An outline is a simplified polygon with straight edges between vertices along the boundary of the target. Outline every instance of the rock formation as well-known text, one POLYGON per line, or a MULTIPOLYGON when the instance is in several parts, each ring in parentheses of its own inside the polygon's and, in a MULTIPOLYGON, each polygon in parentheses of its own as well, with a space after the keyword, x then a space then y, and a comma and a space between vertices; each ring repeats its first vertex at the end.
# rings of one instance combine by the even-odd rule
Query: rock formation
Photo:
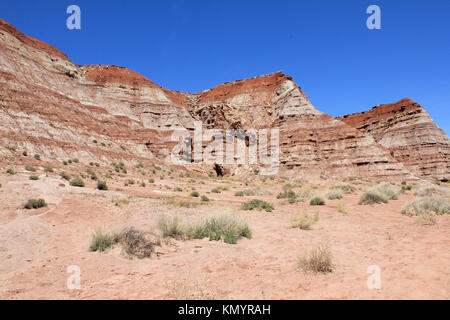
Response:
POLYGON ((362 132, 371 136, 380 144, 389 150, 391 155, 405 166, 414 175, 427 179, 435 179, 446 181, 450 178, 450 142, 448 136, 440 129, 436 125, 426 111, 417 103, 409 99, 404 99, 395 103, 376 106, 366 112, 357 113, 337 118, 362 132))
MULTIPOLYGON (((364 113, 334 118, 315 109, 299 86, 294 83, 291 77, 279 72, 248 79, 225 83, 199 93, 184 93, 163 88, 136 72, 121 67, 98 65, 80 66, 75 64, 63 53, 47 44, 24 35, 7 22, 0 20, 0 154, 4 159, 17 160, 17 150, 26 150, 30 153, 39 153, 45 161, 58 161, 76 157, 83 161, 98 161, 107 164, 116 160, 164 162, 171 165, 169 154, 177 142, 170 139, 174 130, 184 128, 192 134, 195 121, 200 121, 205 129, 229 129, 240 130, 278 128, 280 133, 279 173, 295 177, 316 177, 322 175, 341 177, 370 177, 382 179, 414 179, 418 177, 447 180, 449 169, 449 139, 434 123, 421 107, 409 100, 403 100, 397 104, 378 107, 364 113)), ((187 168, 212 171, 213 166, 191 164, 187 168)), ((238 172, 236 164, 223 168, 223 172, 238 172)))

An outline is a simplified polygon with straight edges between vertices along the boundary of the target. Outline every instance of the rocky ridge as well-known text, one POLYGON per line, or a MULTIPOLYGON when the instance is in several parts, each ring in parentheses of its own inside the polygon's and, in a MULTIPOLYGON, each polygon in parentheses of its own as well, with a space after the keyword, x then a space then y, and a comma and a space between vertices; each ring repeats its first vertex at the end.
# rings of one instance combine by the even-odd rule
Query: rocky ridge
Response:
MULTIPOLYGON (((40 154, 45 161, 58 161, 75 156, 82 161, 98 161, 108 164, 114 161, 150 161, 172 165, 169 154, 176 142, 170 139, 174 130, 184 128, 192 132, 195 121, 201 121, 203 128, 246 130, 277 127, 280 131, 280 174, 305 178, 321 176, 354 177, 371 177, 379 179, 449 179, 449 139, 437 127, 422 108, 411 101, 404 109, 380 108, 392 111, 366 113, 334 118, 315 109, 299 86, 288 76, 280 72, 222 84, 199 93, 184 93, 163 88, 138 73, 122 67, 98 65, 80 66, 75 64, 62 52, 40 41, 24 35, 7 22, 0 20, 0 155, 8 161, 17 161, 17 149, 40 154), (413 138, 418 129, 422 138, 413 138), (372 123, 377 116, 380 122, 372 123)), ((212 166, 192 164, 186 168, 209 172, 212 166)), ((227 172, 240 173, 238 164, 228 166, 227 172)))

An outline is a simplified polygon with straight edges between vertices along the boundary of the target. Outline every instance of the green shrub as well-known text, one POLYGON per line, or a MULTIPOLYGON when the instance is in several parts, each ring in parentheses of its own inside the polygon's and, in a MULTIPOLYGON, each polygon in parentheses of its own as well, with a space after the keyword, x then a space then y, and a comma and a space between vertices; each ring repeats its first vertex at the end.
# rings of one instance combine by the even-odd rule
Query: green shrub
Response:
POLYGON ((39 177, 35 175, 31 175, 30 177, 29 175, 29 180, 38 180, 39 178, 39 177))
POLYGON ((100 229, 97 229, 92 232, 91 237, 89 249, 91 251, 103 251, 110 247, 114 245, 115 241, 114 239, 114 235, 112 233, 104 231, 100 229))
POLYGON ((6 173, 11 175, 15 175, 16 173, 13 169, 9 168, 6 170, 6 173))
POLYGON ((60 177, 68 181, 71 179, 71 178, 72 177, 65 172, 63 171, 59 173, 60 177))
POLYGON ((25 165, 25 170, 32 172, 34 172, 37 170, 33 167, 28 165, 26 167, 25 165))
POLYGON ((182 192, 184 190, 180 187, 176 187, 175 186, 174 191, 178 192, 182 192))
POLYGON ((38 199, 29 199, 24 206, 24 208, 29 209, 35 208, 34 209, 43 207, 47 206, 47 204, 44 199, 40 198, 38 199))
POLYGON ((413 186, 409 184, 407 185, 402 185, 402 190, 407 191, 412 190, 412 188, 413 186))
POLYGON ((107 184, 106 181, 98 180, 97 183, 97 189, 100 190, 108 190, 107 184))
POLYGON ((34 158, 37 160, 40 160, 41 159, 39 154, 34 154, 34 158))
POLYGON ((214 188, 210 191, 213 193, 221 193, 221 189, 220 191, 218 188, 214 188))
POLYGON ((310 201, 310 205, 314 205, 312 206, 319 205, 325 205, 325 200, 321 197, 317 196, 313 198, 310 201))
POLYGON ((53 168, 49 166, 45 166, 47 167, 44 167, 44 172, 54 172, 53 168))
POLYGON ((273 205, 265 201, 257 199, 254 199, 250 201, 242 204, 241 207, 242 210, 251 210, 255 209, 260 210, 264 210, 267 212, 272 212, 274 209, 273 205))
POLYGON ((242 237, 251 238, 252 234, 247 224, 236 215, 220 214, 204 219, 203 221, 192 226, 188 229, 187 234, 188 238, 193 239, 201 239, 207 237, 211 240, 217 240, 223 239, 223 241, 230 244, 234 244, 242 237))
POLYGON ((310 251, 299 257, 298 261, 298 265, 302 270, 306 272, 321 273, 328 273, 333 271, 334 266, 332 260, 333 260, 331 250, 326 246, 320 246, 315 248, 310 251))
POLYGON ((28 156, 27 151, 24 151, 22 152, 23 156, 27 156, 27 154, 28 156))
POLYGON ((210 200, 207 196, 203 195, 201 197, 201 201, 205 202, 209 202, 210 200))
POLYGON ((196 191, 194 191, 190 193, 190 196, 195 197, 199 197, 200 194, 196 191))
POLYGON ((79 163, 79 159, 75 158, 71 160, 75 163, 79 163))
POLYGON ((237 196, 244 196, 244 192, 242 191, 237 191, 237 193, 236 191, 234 195, 237 196))
POLYGON ((156 181, 152 178, 151 178, 149 179, 148 180, 149 183, 153 183, 156 181))
POLYGON ((78 177, 76 177, 71 180, 70 181, 70 185, 73 186, 80 187, 84 187, 84 183, 82 179, 78 177))

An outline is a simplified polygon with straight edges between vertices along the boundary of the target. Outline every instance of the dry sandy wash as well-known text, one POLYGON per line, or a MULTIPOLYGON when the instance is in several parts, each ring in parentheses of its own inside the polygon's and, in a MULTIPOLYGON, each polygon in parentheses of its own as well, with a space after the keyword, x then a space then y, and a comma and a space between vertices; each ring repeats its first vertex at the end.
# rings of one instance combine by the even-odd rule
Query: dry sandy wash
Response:
MULTIPOLYGON (((416 218, 400 214, 402 207, 414 198, 419 186, 411 184, 412 190, 400 192, 397 200, 391 200, 386 204, 358 205, 361 193, 376 182, 355 180, 344 183, 356 188, 354 192, 336 200, 327 200, 324 206, 311 206, 308 199, 292 203, 276 197, 286 184, 298 195, 311 193, 324 194, 335 182, 327 180, 294 182, 278 177, 249 176, 245 180, 209 177, 177 171, 146 165, 142 168, 128 168, 128 172, 107 180, 109 191, 96 190, 96 182, 87 178, 85 188, 71 186, 55 172, 45 172, 36 164, 38 181, 29 180, 30 172, 18 167, 15 175, 1 174, 0 257, 0 298, 5 299, 287 299, 450 299, 449 245, 450 241, 450 214, 436 215, 434 225, 421 225, 416 218), (252 232, 252 238, 240 238, 235 245, 219 241, 165 238, 161 246, 156 246, 151 257, 141 259, 127 255, 119 243, 102 252, 89 251, 91 231, 101 226, 104 230, 119 231, 128 225, 159 235, 158 220, 164 213, 179 217, 187 225, 204 217, 223 212, 238 215, 247 222, 252 232), (299 268, 298 257, 308 250, 326 244, 332 253, 334 267, 331 273, 306 272, 299 268), (301 213, 318 214, 319 220, 307 230, 291 227, 291 216, 301 213), (242 211, 239 205, 254 198, 265 200, 276 207, 271 213, 261 210, 242 211), (381 267, 381 289, 369 290, 366 283, 369 276, 367 269, 371 264, 381 267), (81 271, 81 285, 79 290, 68 290, 67 284, 69 265, 78 265, 81 271), (25 209, 23 205, 28 198, 44 198, 49 206, 37 209, 25 209), (190 195, 194 189, 211 200, 206 203, 190 195), (257 195, 240 197, 234 193, 252 189, 257 195), (125 185, 129 179, 134 179, 137 183, 125 185), (140 185, 141 180, 147 182, 145 187, 140 185), (177 186, 184 191, 174 191, 177 186)), ((89 165, 74 162, 65 167, 66 171, 84 171, 89 165)), ((111 168, 93 167, 99 177, 111 168)), ((448 193, 444 183, 439 188, 447 199, 448 193)), ((399 183, 391 187, 397 191, 402 188, 399 183)))

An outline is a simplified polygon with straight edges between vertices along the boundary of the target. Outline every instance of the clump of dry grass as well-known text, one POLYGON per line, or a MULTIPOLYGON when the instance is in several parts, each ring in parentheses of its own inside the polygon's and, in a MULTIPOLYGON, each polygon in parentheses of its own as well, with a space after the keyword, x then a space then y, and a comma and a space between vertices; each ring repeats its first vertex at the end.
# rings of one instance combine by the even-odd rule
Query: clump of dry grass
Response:
POLYGON ((169 216, 165 215, 160 217, 158 221, 158 226, 161 231, 163 236, 166 237, 183 238, 185 233, 185 229, 180 219, 177 217, 169 216))
POLYGON ((112 232, 103 230, 103 229, 98 228, 91 232, 91 237, 89 249, 91 251, 103 251, 110 247, 114 245, 115 241, 115 236, 112 232))
POLYGON ((341 190, 339 189, 331 189, 326 193, 326 197, 330 200, 338 199, 342 199, 343 198, 343 194, 341 190))
POLYGON ((295 215, 291 217, 291 221, 290 222, 291 228, 299 228, 303 230, 309 230, 312 225, 316 223, 319 219, 319 215, 320 214, 316 213, 313 215, 309 215, 305 213, 301 215, 295 215))
POLYGON ((298 258, 298 264, 299 268, 305 272, 322 273, 328 273, 333 271, 334 267, 332 254, 330 249, 326 245, 322 245, 315 248, 304 254, 298 258))
POLYGON ((339 204, 338 206, 338 210, 340 213, 347 214, 348 212, 348 210, 346 206, 344 205, 346 204, 339 204))
POLYGON ((432 213, 428 212, 423 212, 425 213, 420 213, 417 217, 415 221, 418 224, 426 226, 436 225, 437 223, 436 218, 432 213))

